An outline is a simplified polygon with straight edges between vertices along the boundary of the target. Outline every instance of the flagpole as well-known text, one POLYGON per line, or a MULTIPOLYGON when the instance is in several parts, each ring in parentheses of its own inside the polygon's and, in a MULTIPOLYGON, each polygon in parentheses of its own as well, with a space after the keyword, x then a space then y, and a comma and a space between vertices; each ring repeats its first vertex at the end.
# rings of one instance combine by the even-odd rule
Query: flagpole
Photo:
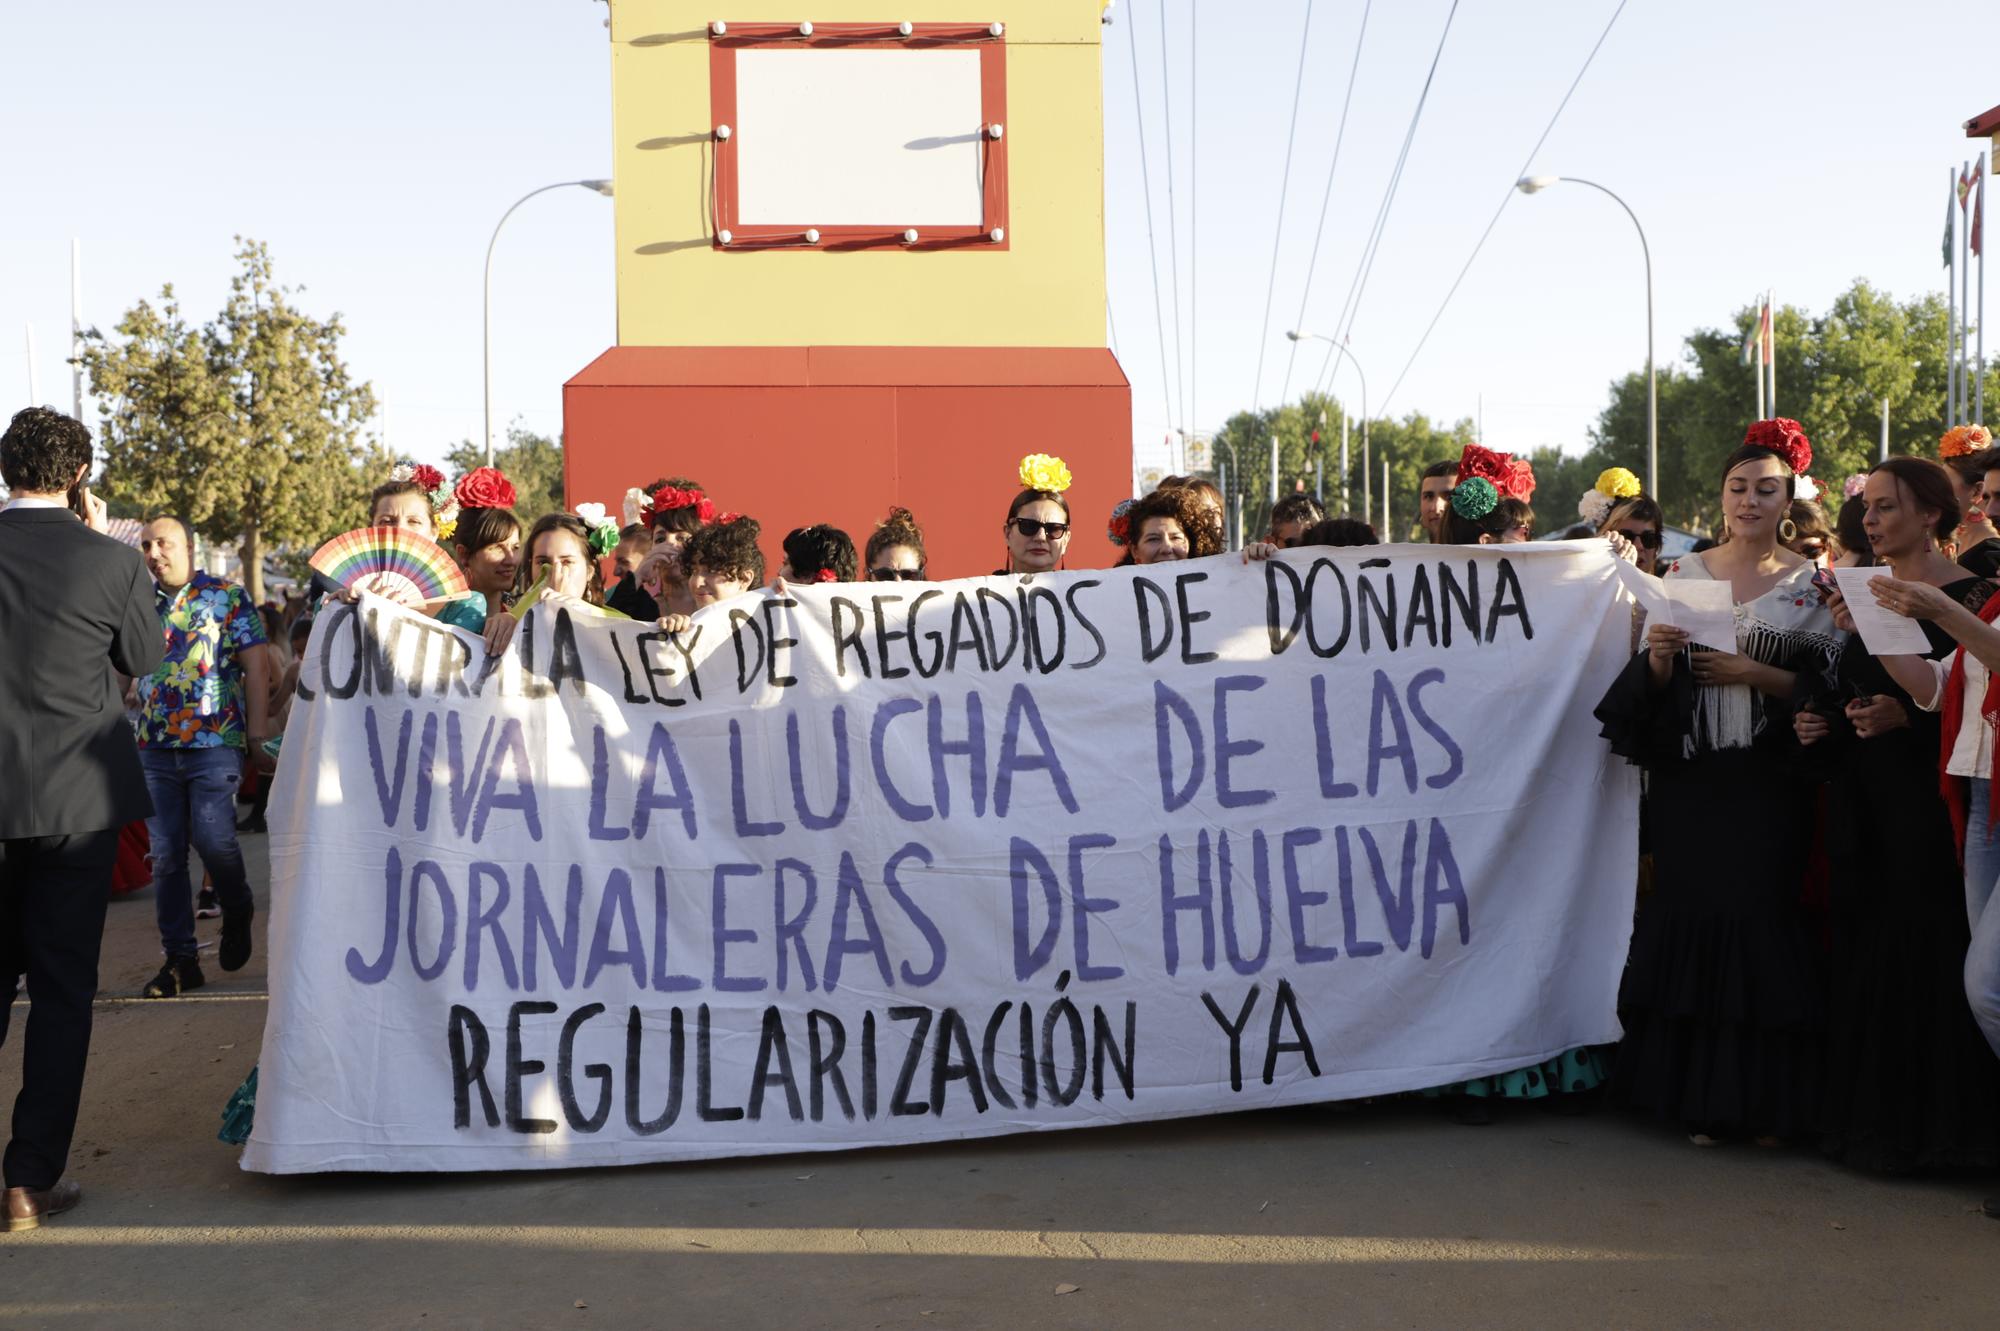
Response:
MULTIPOLYGON (((1969 340, 1964 322, 1970 318, 1972 311, 1970 293, 1970 258, 1969 254, 1970 228, 1965 196, 1960 197, 1961 228, 1961 293, 1960 308, 1962 312, 1960 359, 1966 359, 1965 354, 1969 349, 1969 340)), ((1961 422, 1971 419, 1971 397, 1970 366, 1962 366, 1960 376, 1961 407, 1959 417, 1961 422)), ((1969 173, 1970 163, 1963 168, 1969 173)))
POLYGON ((1763 420, 1769 418, 1765 408, 1765 371, 1763 360, 1766 342, 1765 323, 1768 307, 1760 301, 1755 334, 1756 348, 1752 356, 1753 374, 1756 381, 1756 420, 1763 420))
POLYGON ((1776 402, 1776 359, 1775 338, 1776 311, 1774 289, 1767 289, 1766 302, 1767 314, 1766 371, 1769 377, 1769 386, 1767 398, 1768 417, 1776 417, 1778 413, 1776 402))
POLYGON ((1974 389, 1974 419, 1983 426, 1983 384, 1985 368, 1983 346, 1984 322, 1984 249, 1983 200, 1984 180, 1987 173, 1987 156, 1982 152, 1978 164, 1979 174, 1975 184, 1975 197, 1968 232, 1973 235, 1974 249, 1978 255, 1979 282, 1974 389))
POLYGON ((1381 537, 1385 543, 1395 543, 1393 535, 1390 530, 1391 523, 1390 510, 1390 468, 1389 459, 1385 456, 1382 465, 1382 480, 1383 492, 1382 515, 1383 527, 1381 537))
POLYGON ((70 360, 72 368, 73 412, 75 419, 82 422, 84 413, 83 400, 83 369, 81 361, 81 297, 80 239, 73 237, 71 257, 71 323, 70 360))
POLYGON ((1957 295, 1957 261, 1952 242, 1956 213, 1954 208, 1958 176, 1956 172, 1948 168, 1949 186, 1945 245, 1948 309, 1947 336, 1947 399, 1945 421, 1947 428, 1957 426, 1958 380, 1957 330, 1958 326, 1957 295))

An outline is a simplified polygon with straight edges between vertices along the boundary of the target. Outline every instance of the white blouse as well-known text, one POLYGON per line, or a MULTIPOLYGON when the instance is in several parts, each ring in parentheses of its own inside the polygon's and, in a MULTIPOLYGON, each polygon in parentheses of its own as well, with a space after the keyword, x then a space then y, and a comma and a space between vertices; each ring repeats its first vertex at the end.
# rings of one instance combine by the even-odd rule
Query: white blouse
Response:
MULTIPOLYGON (((1811 580, 1816 568, 1811 562, 1802 562, 1753 600, 1735 605, 1738 652, 1756 661, 1794 671, 1815 673, 1829 682, 1845 635, 1835 628, 1830 611, 1821 602, 1811 580)), ((1749 747, 1766 724, 1763 696, 1747 684, 1697 686, 1693 732, 1684 740, 1689 758, 1699 751, 1749 747)), ((1667 579, 1716 580, 1698 553, 1678 559, 1664 574, 1667 579)))
MULTIPOLYGON (((1982 710, 1990 676, 1987 667, 1970 652, 1965 652, 1960 724, 1952 745, 1946 769, 1950 776, 1989 779, 1993 772, 1994 727, 1985 717, 1982 710)), ((1916 703, 1920 710, 1934 713, 1939 709, 1948 683, 1953 657, 1930 661, 1938 685, 1929 701, 1916 703)))

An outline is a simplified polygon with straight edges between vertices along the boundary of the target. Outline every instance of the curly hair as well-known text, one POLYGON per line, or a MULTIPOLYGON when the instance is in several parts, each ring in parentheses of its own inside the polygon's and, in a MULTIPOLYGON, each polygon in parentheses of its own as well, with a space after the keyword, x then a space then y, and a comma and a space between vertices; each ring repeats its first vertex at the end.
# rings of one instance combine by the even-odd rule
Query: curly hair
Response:
POLYGON ((826 524, 816 524, 794 530, 785 537, 782 546, 792 579, 799 582, 821 581, 822 572, 831 571, 836 581, 849 582, 857 579, 857 556, 853 542, 846 532, 826 524))
POLYGON ((1190 559, 1215 554, 1222 551, 1221 531, 1201 502, 1198 491, 1192 486, 1171 486, 1164 484, 1140 500, 1129 513, 1129 545, 1136 548, 1148 519, 1171 519, 1180 527, 1188 541, 1190 559))
POLYGON ((543 536, 556 531, 566 532, 577 540, 584 552, 588 570, 587 584, 583 599, 592 606, 604 606, 604 596, 601 563, 591 552, 588 529, 581 519, 567 512, 550 512, 537 520, 524 543, 523 556, 517 576, 517 590, 524 592, 537 580, 533 567, 535 546, 543 536))
POLYGON ((715 523, 697 530, 682 550, 681 567, 691 575, 697 568, 713 573, 737 575, 753 586, 765 580, 765 560, 758 543, 761 533, 761 525, 753 518, 739 517, 731 521, 715 523))
POLYGON ((76 419, 47 408, 29 407, 15 414, 0 440, 0 478, 14 492, 53 493, 67 491, 75 483, 79 469, 89 466, 93 456, 89 429, 76 419))
POLYGON ((891 508, 886 518, 878 525, 867 541, 864 560, 865 565, 872 567, 877 557, 887 550, 900 546, 910 548, 916 554, 919 570, 928 566, 922 530, 910 510, 899 506, 891 508))
POLYGON ((1295 522, 1311 527, 1325 520, 1326 515, 1322 505, 1312 494, 1296 492, 1279 498, 1272 508, 1269 525, 1274 531, 1279 524, 1295 522))

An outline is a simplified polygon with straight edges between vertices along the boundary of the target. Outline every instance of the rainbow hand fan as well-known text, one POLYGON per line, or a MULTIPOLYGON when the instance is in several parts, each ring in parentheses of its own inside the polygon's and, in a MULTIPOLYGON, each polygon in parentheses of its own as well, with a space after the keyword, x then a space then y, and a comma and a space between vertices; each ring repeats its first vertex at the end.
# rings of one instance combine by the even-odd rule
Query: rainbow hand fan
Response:
POLYGON ((310 567, 344 588, 352 589, 368 578, 380 576, 392 587, 407 589, 424 602, 453 598, 468 591, 464 575, 452 559, 436 542, 403 527, 368 527, 345 532, 322 545, 309 559, 310 567))

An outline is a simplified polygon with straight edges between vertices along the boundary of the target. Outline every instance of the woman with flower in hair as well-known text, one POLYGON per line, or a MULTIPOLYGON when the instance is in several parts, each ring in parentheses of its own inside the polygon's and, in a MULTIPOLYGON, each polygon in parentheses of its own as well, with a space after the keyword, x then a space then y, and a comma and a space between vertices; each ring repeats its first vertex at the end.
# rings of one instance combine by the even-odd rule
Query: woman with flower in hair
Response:
POLYGON ((577 513, 552 512, 537 520, 525 541, 526 556, 515 575, 519 590, 511 613, 489 618, 486 635, 489 652, 497 654, 508 646, 519 620, 541 602, 548 601, 609 618, 626 619, 625 614, 605 606, 601 563, 617 545, 619 526, 600 504, 584 504, 577 513))
POLYGON ((1798 422, 1780 419, 1757 422, 1720 470, 1727 541, 1673 563, 1666 577, 1725 583, 1735 606, 1736 652, 1715 651, 1668 623, 1649 624, 1645 646, 1595 710, 1614 752, 1647 768, 1654 889, 1638 919, 1619 1003, 1626 1036, 1617 1053, 1611 1095, 1620 1102, 1681 1124, 1698 1146, 1746 1136, 1770 1145, 1814 1131, 1821 1086, 1823 1018, 1816 951, 1800 902, 1814 815, 1814 785, 1793 772, 1792 705, 1795 690, 1830 688, 1841 636, 1813 584, 1814 565, 1782 546, 1797 479, 1811 465, 1811 446, 1798 422), (1724 841, 1716 841, 1717 820, 1728 810, 1749 820, 1724 841))
POLYGON ((856 580, 858 569, 857 554, 851 538, 846 532, 825 523, 792 530, 782 542, 784 556, 779 575, 780 582, 809 583, 849 582, 856 580))
POLYGON ((451 493, 441 472, 426 464, 405 464, 394 467, 388 480, 371 492, 369 527, 404 527, 437 541, 439 520, 452 506, 451 493))
POLYGON ((515 586, 522 555, 522 525, 512 510, 517 498, 515 487, 499 468, 480 467, 461 478, 451 491, 446 509, 450 516, 438 539, 455 557, 467 578, 468 592, 433 609, 438 620, 474 633, 485 633, 501 615, 515 586))
POLYGON ((1003 528, 1007 556, 1006 563, 995 575, 1040 573, 1058 570, 1067 551, 1071 531, 1069 507, 1065 495, 1073 480, 1063 460, 1046 454, 1032 454, 1022 459, 1017 474, 1023 488, 1011 501, 1003 528))
MULTIPOLYGON (((1960 663, 1953 675, 1954 623, 1973 640, 2000 584, 1968 573, 1938 548, 1959 522, 1956 497, 1943 467, 1926 459, 1897 456, 1872 469, 1863 496, 1872 549, 1886 576, 1869 581, 1877 600, 1902 613, 1922 608, 1927 652, 1877 658, 1856 635, 1840 651, 1836 689, 1797 711, 1793 725, 1806 756, 1828 779, 1827 856, 1832 869, 1829 903, 1831 958, 1822 1149, 1847 1164, 1894 1173, 1930 1168, 1984 1169, 2000 1165, 2000 1068, 1968 1009, 1961 974, 1970 938, 1967 909, 1974 889, 1990 895, 1995 867, 1990 826, 1965 827, 1967 782, 1993 773, 1978 768, 1978 746, 1991 738, 1984 678, 1975 698, 1963 688, 1971 673, 1960 663), (1954 682, 1960 686, 1949 732, 1940 724, 1939 707, 1954 682), (1963 735, 1971 741, 1963 758, 1955 752, 1963 735)), ((1852 628, 1838 591, 1829 598, 1836 623, 1852 628)), ((1989 783, 1977 815, 1991 824, 1989 783)))
MULTIPOLYGON (((682 563, 696 607, 704 607, 757 588, 765 581, 765 561, 758 544, 761 533, 760 523, 748 517, 725 516, 697 531, 681 551, 682 563)), ((671 626, 662 620, 662 628, 671 626)))
POLYGON ((923 533, 912 513, 907 508, 893 507, 868 539, 865 550, 866 577, 873 581, 925 580, 927 564, 923 533))
POLYGON ((1640 571, 1658 577, 1660 554, 1664 538, 1664 513, 1656 501, 1644 493, 1638 477, 1627 468, 1613 467, 1601 472, 1592 490, 1579 500, 1578 513, 1597 535, 1609 538, 1622 555, 1629 546, 1631 560, 1640 571))
POLYGON ((697 531, 715 520, 716 512, 713 504, 698 483, 686 478, 664 478, 644 488, 645 501, 639 512, 638 521, 650 530, 654 547, 678 552, 697 531))
POLYGON ((1965 424, 1946 432, 1940 441, 1940 455, 1962 514, 1959 527, 1951 534, 1950 543, 1957 562, 1977 577, 1992 577, 2000 572, 2000 534, 1986 511, 1985 474, 2000 456, 2000 450, 1993 450, 1990 434, 1983 425, 1965 424))

